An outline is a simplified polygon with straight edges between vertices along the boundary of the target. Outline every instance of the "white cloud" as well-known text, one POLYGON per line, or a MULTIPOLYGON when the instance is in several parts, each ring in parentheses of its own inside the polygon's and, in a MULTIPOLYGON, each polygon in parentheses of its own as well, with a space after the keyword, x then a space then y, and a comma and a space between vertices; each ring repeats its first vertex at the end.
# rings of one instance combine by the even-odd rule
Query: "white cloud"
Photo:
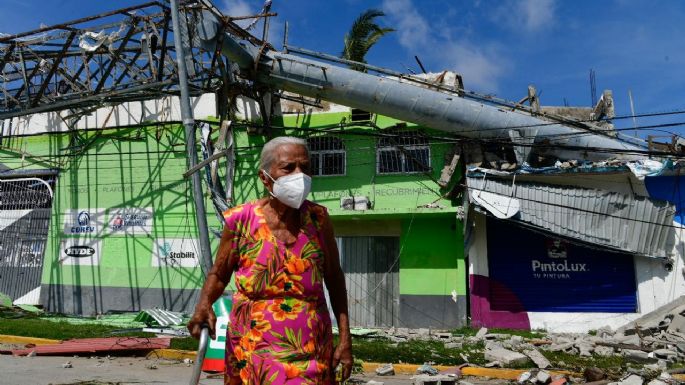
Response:
POLYGON ((420 14, 410 0, 383 0, 382 7, 387 16, 394 20, 392 25, 396 30, 400 42, 405 48, 414 49, 418 46, 426 44, 430 37, 429 24, 420 14))
POLYGON ((502 58, 502 54, 495 44, 478 41, 477 43, 466 38, 458 37, 459 28, 448 28, 444 25, 429 22, 421 15, 420 10, 409 0, 384 0, 382 8, 390 19, 389 25, 397 30, 396 34, 401 45, 407 50, 410 55, 419 55, 423 62, 429 66, 433 72, 446 69, 457 72, 463 75, 466 88, 491 93, 497 91, 499 80, 504 73, 506 60, 502 58))
POLYGON ((514 30, 522 30, 526 32, 535 32, 552 25, 555 18, 557 5, 556 0, 523 0, 521 1, 508 1, 501 3, 501 5, 493 11, 493 16, 496 21, 504 23, 508 27, 514 30))
MULTIPOLYGON (((226 16, 245 16, 254 15, 260 13, 264 3, 260 1, 234 0, 224 0, 222 11, 226 16)), ((271 17, 269 21, 269 32, 268 41, 275 47, 280 49, 283 40, 284 24, 276 17, 271 17)), ((257 24, 249 31, 258 38, 262 38, 263 19, 260 19, 257 24)), ((255 19, 246 19, 244 20, 236 20, 235 23, 246 29, 255 19)))

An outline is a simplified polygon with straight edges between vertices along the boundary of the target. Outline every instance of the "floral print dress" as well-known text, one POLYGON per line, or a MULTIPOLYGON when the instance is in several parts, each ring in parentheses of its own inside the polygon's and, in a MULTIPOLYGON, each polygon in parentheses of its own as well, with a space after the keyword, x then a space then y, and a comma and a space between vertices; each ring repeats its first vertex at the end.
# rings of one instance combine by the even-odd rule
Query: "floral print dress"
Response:
POLYGON ((223 215, 233 243, 232 252, 238 253, 238 264, 233 272, 237 290, 233 296, 233 303, 227 335, 226 354, 226 383, 258 385, 304 384, 329 385, 334 383, 330 368, 333 350, 331 322, 325 298, 323 281, 324 257, 322 249, 321 222, 327 215, 324 207, 307 201, 300 207, 302 226, 294 244, 288 246, 273 235, 267 225, 260 205, 255 201, 227 210, 223 215))

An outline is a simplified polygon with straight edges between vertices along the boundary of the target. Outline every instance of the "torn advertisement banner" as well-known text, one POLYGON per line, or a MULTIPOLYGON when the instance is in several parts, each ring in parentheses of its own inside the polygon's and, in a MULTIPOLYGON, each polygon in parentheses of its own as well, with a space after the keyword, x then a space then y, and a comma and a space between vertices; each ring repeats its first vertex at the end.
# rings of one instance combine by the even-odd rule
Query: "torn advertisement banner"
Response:
POLYGON ((497 194, 485 191, 476 190, 474 189, 471 193, 471 197, 476 203, 484 208, 493 215, 500 219, 507 219, 512 217, 518 213, 520 209, 520 203, 518 199, 497 194))

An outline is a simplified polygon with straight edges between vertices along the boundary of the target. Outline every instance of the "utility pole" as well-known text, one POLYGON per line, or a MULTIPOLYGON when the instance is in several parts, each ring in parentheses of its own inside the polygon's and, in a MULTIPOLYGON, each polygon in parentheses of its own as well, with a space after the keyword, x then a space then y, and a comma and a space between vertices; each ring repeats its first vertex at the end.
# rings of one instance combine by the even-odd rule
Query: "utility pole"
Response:
MULTIPOLYGON (((170 0, 172 21, 177 62, 180 92, 180 103, 182 120, 185 128, 187 153, 190 169, 197 165, 198 159, 196 145, 196 130, 188 87, 188 79, 182 33, 181 31, 179 8, 178 0, 170 0)), ((208 233, 208 228, 203 194, 202 193, 200 173, 196 172, 191 175, 192 194, 194 201, 196 216, 196 221, 198 226, 200 246, 200 260, 203 273, 206 278, 213 264, 212 259, 208 233)))

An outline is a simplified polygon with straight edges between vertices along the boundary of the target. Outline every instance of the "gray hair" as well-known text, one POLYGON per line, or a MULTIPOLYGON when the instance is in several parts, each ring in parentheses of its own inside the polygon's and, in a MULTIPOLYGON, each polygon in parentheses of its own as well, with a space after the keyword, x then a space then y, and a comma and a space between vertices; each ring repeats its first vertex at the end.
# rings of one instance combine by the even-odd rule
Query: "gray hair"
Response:
POLYGON ((275 159, 275 153, 277 148, 283 145, 291 144, 294 145, 299 145, 303 146, 309 155, 309 151, 307 141, 303 139, 295 137, 289 136, 281 136, 272 139, 265 144, 261 152, 259 163, 259 169, 269 171, 271 166, 275 159))

